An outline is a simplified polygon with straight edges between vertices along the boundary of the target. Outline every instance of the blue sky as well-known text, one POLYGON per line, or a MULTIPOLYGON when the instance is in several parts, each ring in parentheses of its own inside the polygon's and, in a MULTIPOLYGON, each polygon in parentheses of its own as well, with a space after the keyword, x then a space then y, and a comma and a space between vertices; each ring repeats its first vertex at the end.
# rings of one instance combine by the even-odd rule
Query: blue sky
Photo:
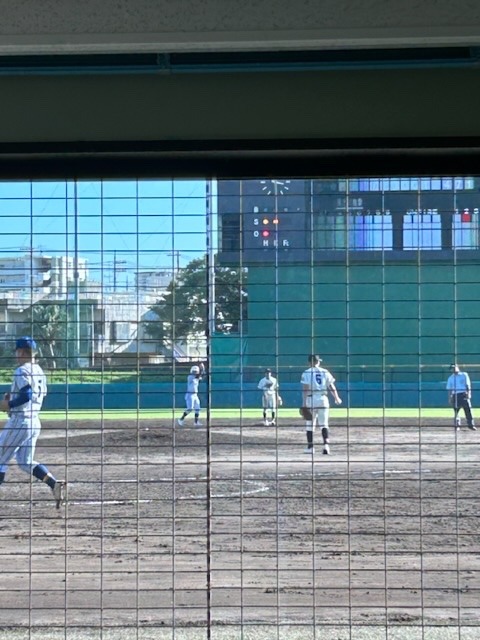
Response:
POLYGON ((76 246, 78 255, 87 259, 92 277, 103 266, 104 272, 112 268, 114 262, 123 270, 119 280, 133 282, 133 272, 139 269, 153 269, 163 267, 184 266, 192 259, 206 252, 206 180, 116 180, 112 181, 80 181, 76 184, 72 181, 0 182, 0 213, 3 231, 0 240, 1 255, 19 255, 31 249, 40 251, 47 255, 73 255, 76 246), (76 244, 74 231, 78 231, 76 244))

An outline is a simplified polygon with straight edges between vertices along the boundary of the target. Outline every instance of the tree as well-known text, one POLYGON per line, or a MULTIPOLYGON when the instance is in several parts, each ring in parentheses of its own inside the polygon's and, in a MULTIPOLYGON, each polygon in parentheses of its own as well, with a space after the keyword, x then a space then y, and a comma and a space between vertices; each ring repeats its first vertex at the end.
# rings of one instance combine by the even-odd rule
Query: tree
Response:
POLYGON ((54 369, 57 368, 57 360, 61 357, 65 357, 68 341, 68 330, 67 313, 65 307, 52 303, 39 302, 31 306, 25 319, 24 328, 25 333, 33 336, 36 341, 40 356, 48 359, 50 368, 54 369))
POLYGON ((225 333, 238 330, 242 321, 246 319, 247 306, 246 301, 247 293, 245 289, 247 273, 246 269, 228 267, 216 265, 214 269, 214 285, 209 292, 206 256, 193 260, 173 278, 162 298, 150 309, 156 314, 157 320, 145 322, 146 332, 153 338, 163 344, 168 341, 184 340, 188 335, 203 334, 207 332, 209 294, 214 296, 215 331, 225 333))

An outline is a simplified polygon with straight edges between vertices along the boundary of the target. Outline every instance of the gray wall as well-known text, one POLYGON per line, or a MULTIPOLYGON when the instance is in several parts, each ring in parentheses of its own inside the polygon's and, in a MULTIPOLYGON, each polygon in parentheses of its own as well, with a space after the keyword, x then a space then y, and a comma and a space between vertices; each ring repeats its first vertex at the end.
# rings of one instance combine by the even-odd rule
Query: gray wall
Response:
POLYGON ((383 70, 295 72, 217 73, 177 75, 69 75, 0 77, 0 92, 2 99, 0 125, 0 142, 67 142, 123 140, 194 140, 324 138, 479 136, 480 132, 480 91, 479 72, 474 69, 393 69, 383 70))

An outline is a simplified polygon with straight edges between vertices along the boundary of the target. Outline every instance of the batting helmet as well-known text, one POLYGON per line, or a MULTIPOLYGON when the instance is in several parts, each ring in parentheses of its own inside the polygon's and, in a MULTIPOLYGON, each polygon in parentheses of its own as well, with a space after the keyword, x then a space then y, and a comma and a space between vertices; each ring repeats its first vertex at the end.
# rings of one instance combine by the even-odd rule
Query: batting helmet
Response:
POLYGON ((198 374, 200 373, 200 369, 199 366, 195 365, 191 367, 190 372, 192 374, 198 374))
POLYGON ((33 338, 26 336, 22 337, 21 337, 16 340, 16 349, 30 349, 33 351, 35 351, 37 347, 36 343, 33 339, 33 338))

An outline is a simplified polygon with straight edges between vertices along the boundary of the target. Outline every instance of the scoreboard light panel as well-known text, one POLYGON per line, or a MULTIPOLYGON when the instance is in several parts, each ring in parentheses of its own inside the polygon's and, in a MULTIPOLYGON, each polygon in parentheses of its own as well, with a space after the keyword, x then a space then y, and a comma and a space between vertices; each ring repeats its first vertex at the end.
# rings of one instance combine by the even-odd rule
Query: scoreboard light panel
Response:
POLYGON ((274 212, 263 212, 256 211, 243 215, 243 227, 244 249, 281 249, 286 250, 303 247, 305 243, 305 212, 294 212, 284 211, 276 213, 274 212))

